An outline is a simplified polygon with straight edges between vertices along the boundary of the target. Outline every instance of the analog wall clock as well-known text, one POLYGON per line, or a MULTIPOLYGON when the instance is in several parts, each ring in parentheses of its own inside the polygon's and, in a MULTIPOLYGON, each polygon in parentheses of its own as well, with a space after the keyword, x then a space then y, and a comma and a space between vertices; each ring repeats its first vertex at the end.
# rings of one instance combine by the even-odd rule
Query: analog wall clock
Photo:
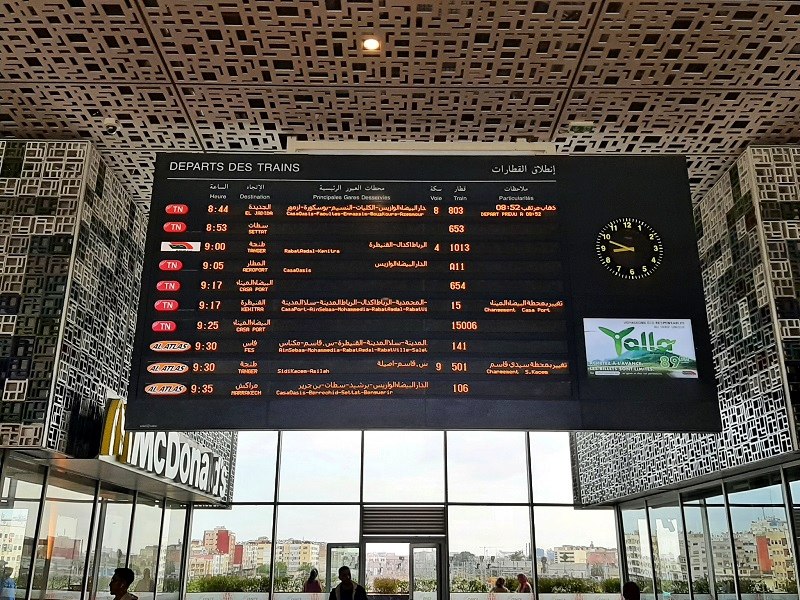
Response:
POLYGON ((602 227, 596 238, 596 251, 601 264, 612 274, 621 278, 634 280, 648 277, 659 267, 663 258, 663 247, 661 238, 657 231, 647 223, 637 218, 621 218, 611 221, 602 227))

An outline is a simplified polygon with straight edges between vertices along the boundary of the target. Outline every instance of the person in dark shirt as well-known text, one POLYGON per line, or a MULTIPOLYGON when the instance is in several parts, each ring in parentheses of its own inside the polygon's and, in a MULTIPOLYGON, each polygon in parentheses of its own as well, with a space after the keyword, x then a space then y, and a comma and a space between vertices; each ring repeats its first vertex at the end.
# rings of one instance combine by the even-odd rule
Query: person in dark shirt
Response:
POLYGON ((341 566, 338 571, 338 576, 340 583, 330 592, 329 600, 367 600, 367 596, 365 588, 352 580, 350 569, 346 566, 341 566))
POLYGON ((113 600, 138 600, 138 597, 130 593, 128 590, 135 578, 134 572, 128 568, 116 568, 109 585, 109 591, 113 596, 113 600))
POLYGON ((622 590, 622 595, 625 600, 640 600, 640 594, 641 594, 639 586, 635 582, 629 581, 624 584, 622 590))
POLYGON ((508 593, 509 589, 504 585, 506 580, 502 577, 498 577, 490 593, 496 594, 497 593, 508 593))

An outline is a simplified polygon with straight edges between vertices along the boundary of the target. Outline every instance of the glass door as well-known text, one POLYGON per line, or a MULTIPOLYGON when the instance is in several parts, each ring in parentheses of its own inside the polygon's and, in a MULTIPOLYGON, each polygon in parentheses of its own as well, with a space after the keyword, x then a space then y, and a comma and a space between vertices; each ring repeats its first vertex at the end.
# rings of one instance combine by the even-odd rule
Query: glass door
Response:
POLYGON ((372 600, 441 600, 442 578, 441 560, 443 555, 441 542, 435 541, 386 540, 388 541, 372 541, 364 543, 364 577, 362 582, 372 600))
POLYGON ((409 542, 365 542, 365 577, 362 583, 370 596, 378 596, 386 600, 406 600, 409 595, 410 567, 409 542))
POLYGON ((441 555, 439 543, 411 543, 410 547, 411 555, 410 566, 410 600, 440 600, 440 588, 441 574, 440 563, 441 555))
POLYGON ((359 545, 354 543, 349 543, 345 544, 328 544, 326 554, 326 566, 325 571, 326 575, 324 583, 324 591, 329 592, 339 583, 338 574, 339 567, 345 566, 349 567, 351 571, 352 579, 357 582, 362 583, 359 578, 359 564, 360 552, 359 545))

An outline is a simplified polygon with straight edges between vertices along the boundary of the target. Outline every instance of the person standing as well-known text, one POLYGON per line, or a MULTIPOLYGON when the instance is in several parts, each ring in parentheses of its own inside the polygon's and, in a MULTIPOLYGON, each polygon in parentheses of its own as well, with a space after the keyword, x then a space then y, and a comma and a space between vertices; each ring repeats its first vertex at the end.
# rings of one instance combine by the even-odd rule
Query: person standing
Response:
POLYGON ((341 566, 338 571, 338 576, 340 583, 330 592, 329 600, 367 600, 367 596, 365 588, 352 580, 350 569, 346 566, 341 566))
POLYGON ((629 581, 623 585, 622 591, 622 595, 625 600, 640 600, 641 591, 638 585, 635 582, 629 581))
POLYGON ((4 567, 2 573, 2 580, 0 583, 0 600, 14 600, 16 596, 16 584, 12 576, 13 572, 13 568, 9 567, 4 567))
POLYGON ((109 585, 109 590, 115 600, 138 600, 138 597, 128 592, 128 589, 135 579, 135 574, 131 569, 122 567, 114 570, 114 574, 109 585))
POLYGON ((502 577, 498 577, 495 582, 493 589, 492 587, 491 593, 508 593, 509 589, 504 585, 506 580, 502 577))
POLYGON ((308 579, 304 584, 303 589, 303 593, 322 593, 321 585, 318 579, 318 570, 315 568, 311 568, 308 579))
POLYGON ((155 587, 152 578, 150 569, 145 568, 143 572, 142 576, 137 584, 134 588, 134 591, 139 592, 150 592, 154 591, 155 587))

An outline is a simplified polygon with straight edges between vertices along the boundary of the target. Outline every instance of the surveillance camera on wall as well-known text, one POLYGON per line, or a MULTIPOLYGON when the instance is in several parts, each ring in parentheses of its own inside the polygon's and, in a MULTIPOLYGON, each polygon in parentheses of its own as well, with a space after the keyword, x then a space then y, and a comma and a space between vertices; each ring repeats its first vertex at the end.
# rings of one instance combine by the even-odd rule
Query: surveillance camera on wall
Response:
POLYGON ((113 134, 117 133, 120 128, 118 121, 113 117, 107 117, 103 119, 103 124, 104 132, 108 134, 113 134))

